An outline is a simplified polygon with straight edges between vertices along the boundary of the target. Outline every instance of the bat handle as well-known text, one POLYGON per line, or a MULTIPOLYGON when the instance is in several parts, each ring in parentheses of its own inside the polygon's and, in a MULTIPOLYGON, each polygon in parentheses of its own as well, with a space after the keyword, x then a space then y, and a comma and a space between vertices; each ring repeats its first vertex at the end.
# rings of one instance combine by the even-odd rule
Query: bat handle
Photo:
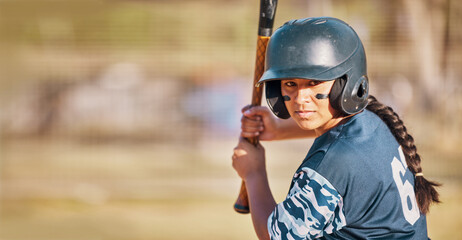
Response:
POLYGON ((239 213, 246 214, 250 212, 249 202, 247 192, 246 186, 244 181, 242 181, 240 192, 238 197, 234 205, 234 210, 239 213))
MULTIPOLYGON (((264 71, 264 67, 266 48, 270 37, 262 36, 258 36, 257 43, 256 62, 255 66, 254 79, 253 85, 254 85, 252 93, 252 99, 251 106, 257 106, 261 105, 262 95, 263 90, 262 86, 256 87, 256 83, 257 84, 264 71)), ((243 180, 241 187, 239 195, 234 205, 234 209, 236 212, 245 214, 250 212, 249 201, 245 184, 243 180)), ((254 137, 246 139, 251 143, 256 146, 258 143, 258 137, 254 137)))
MULTIPOLYGON (((237 199, 234 205, 234 210, 239 213, 245 214, 250 213, 250 208, 248 195, 245 183, 246 182, 242 181, 241 188, 237 199)), ((253 137, 251 138, 246 138, 250 143, 256 146, 258 143, 259 142, 258 137, 253 137)))

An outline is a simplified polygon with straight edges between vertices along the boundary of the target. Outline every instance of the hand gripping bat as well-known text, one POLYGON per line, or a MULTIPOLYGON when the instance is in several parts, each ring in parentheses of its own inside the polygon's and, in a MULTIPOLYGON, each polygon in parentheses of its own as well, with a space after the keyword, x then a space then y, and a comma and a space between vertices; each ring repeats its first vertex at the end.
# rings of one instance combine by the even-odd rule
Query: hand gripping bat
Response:
MULTIPOLYGON (((277 0, 260 0, 259 24, 256 54, 255 70, 254 75, 253 88, 251 104, 253 106, 257 106, 261 105, 262 93, 263 86, 256 86, 264 71, 265 57, 267 44, 272 33, 273 26, 274 20, 277 4, 277 0)), ((242 182, 240 192, 237 200, 234 205, 234 210, 239 213, 248 213, 250 212, 248 196, 245 184, 246 183, 242 182)), ((251 144, 258 145, 258 137, 246 138, 251 144)))

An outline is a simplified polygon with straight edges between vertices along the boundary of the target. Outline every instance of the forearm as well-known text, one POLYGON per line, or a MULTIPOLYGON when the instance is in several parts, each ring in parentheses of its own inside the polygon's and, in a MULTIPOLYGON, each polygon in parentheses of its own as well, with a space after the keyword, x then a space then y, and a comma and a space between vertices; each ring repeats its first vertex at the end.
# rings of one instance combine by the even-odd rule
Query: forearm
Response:
POLYGON ((314 130, 305 130, 301 129, 298 125, 293 119, 289 119, 285 120, 279 119, 278 125, 277 138, 274 140, 283 140, 290 139, 303 138, 307 138, 311 137, 312 138, 316 136, 314 130))
POLYGON ((268 218, 276 206, 276 203, 269 187, 268 179, 265 172, 260 175, 249 177, 246 181, 246 183, 249 199, 252 221, 257 235, 260 240, 266 239, 270 239, 267 228, 267 222, 268 218))

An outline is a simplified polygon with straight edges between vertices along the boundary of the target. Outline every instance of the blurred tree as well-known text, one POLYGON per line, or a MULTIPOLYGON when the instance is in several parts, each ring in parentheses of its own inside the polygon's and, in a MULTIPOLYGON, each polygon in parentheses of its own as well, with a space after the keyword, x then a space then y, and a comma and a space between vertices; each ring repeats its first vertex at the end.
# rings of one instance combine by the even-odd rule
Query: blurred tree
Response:
POLYGON ((443 103, 445 94, 443 86, 445 79, 446 58, 448 58, 447 43, 447 38, 449 33, 448 24, 448 19, 450 11, 450 0, 428 0, 424 1, 418 0, 403 0, 405 11, 409 17, 411 28, 410 33, 413 45, 411 44, 417 69, 416 76, 419 80, 421 89, 417 92, 421 93, 421 98, 423 101, 421 107, 428 111, 436 110, 443 103))

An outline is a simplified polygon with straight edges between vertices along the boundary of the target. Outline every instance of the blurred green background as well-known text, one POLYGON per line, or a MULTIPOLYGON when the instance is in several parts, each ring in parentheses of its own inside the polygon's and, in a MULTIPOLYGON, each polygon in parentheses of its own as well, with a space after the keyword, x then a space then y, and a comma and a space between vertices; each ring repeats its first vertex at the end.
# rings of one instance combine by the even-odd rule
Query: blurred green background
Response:
MULTIPOLYGON (((175 239, 256 239, 249 216, 236 214, 232 208, 240 186, 240 180, 231 167, 231 155, 239 134, 240 108, 250 102, 257 29, 259 1, 231 0, 143 0, 0 0, 0 239, 10 240, 175 239)), ((428 216, 429 234, 432 239, 462 239, 462 208, 459 203, 462 196, 462 90, 460 77, 462 72, 462 2, 453 0, 394 0, 390 1, 289 0, 278 2, 275 27, 291 19, 320 16, 333 16, 343 19, 355 28, 362 39, 366 49, 372 94, 391 106, 400 114, 414 138, 422 158, 425 175, 444 184, 440 190, 443 203, 432 208, 428 216)), ((311 145, 312 139, 265 143, 271 186, 277 201, 282 201, 289 187, 291 176, 311 145)))

